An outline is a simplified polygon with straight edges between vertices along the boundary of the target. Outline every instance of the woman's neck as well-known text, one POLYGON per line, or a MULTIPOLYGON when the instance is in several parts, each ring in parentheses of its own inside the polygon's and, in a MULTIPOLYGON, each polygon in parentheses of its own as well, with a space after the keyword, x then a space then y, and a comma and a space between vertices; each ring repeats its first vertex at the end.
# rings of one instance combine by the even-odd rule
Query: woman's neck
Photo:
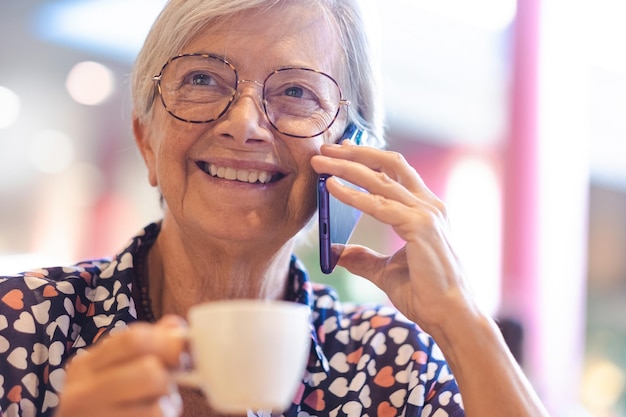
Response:
POLYGON ((202 302, 226 299, 281 299, 285 295, 293 242, 289 241, 281 247, 273 248, 268 245, 234 244, 230 243, 212 247, 196 245, 191 242, 182 241, 177 235, 162 230, 149 252, 147 262, 147 277, 153 314, 157 319, 165 314, 176 314, 184 317, 191 306, 202 302))

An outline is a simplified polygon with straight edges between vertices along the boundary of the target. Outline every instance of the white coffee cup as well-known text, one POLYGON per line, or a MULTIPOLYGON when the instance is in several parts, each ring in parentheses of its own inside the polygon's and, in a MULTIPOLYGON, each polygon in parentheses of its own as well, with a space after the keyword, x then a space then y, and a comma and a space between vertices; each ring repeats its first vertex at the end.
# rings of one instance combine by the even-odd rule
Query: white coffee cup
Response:
POLYGON ((194 365, 193 370, 175 375, 180 384, 199 386, 204 391, 212 407, 221 413, 244 413, 249 409, 283 411, 289 407, 302 380, 310 350, 310 309, 305 305, 284 301, 244 300, 229 300, 201 304, 191 308, 188 314, 189 328, 188 336, 194 365))

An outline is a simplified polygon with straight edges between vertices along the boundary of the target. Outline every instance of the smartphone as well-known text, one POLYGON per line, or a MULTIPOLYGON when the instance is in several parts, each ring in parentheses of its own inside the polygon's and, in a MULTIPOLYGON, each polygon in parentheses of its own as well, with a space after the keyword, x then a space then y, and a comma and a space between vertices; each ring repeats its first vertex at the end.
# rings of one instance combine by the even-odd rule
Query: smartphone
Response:
MULTIPOLYGON (((329 193, 326 187, 326 182, 330 175, 320 174, 318 182, 318 206, 319 228, 320 262, 321 271, 325 274, 330 274, 334 269, 345 245, 351 236, 361 216, 361 211, 338 200, 329 193)), ((357 145, 362 143, 365 132, 350 124, 342 136, 339 143, 345 139, 350 139, 357 145)), ((345 185, 363 191, 363 189, 340 178, 335 178, 345 185)))

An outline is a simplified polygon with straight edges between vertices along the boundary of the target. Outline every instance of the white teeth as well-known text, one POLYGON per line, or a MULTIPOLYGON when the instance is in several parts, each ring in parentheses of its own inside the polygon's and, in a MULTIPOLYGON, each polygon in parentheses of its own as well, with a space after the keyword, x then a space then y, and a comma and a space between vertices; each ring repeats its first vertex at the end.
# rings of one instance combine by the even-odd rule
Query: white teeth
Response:
POLYGON ((214 164, 204 164, 204 170, 212 176, 229 180, 237 180, 241 182, 255 183, 259 182, 263 184, 271 182, 272 174, 266 171, 252 170, 244 170, 246 169, 239 170, 229 167, 219 167, 214 164))
POLYGON ((235 169, 231 168, 226 168, 225 177, 223 178, 230 180, 235 180, 237 177, 237 172, 235 169))
POLYGON ((259 176, 257 171, 251 171, 249 174, 248 180, 247 181, 251 183, 253 183, 257 181, 259 176))

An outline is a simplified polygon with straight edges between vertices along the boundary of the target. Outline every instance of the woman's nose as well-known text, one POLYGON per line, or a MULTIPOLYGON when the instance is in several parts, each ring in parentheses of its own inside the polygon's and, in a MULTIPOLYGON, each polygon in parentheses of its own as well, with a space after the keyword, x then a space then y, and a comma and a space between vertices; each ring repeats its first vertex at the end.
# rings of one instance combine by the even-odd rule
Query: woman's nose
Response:
POLYGON ((216 134, 225 135, 243 143, 258 142, 271 142, 273 138, 273 131, 265 113, 262 102, 262 91, 263 85, 256 81, 252 80, 239 80, 237 92, 230 106, 226 112, 217 122, 215 128, 216 134))

